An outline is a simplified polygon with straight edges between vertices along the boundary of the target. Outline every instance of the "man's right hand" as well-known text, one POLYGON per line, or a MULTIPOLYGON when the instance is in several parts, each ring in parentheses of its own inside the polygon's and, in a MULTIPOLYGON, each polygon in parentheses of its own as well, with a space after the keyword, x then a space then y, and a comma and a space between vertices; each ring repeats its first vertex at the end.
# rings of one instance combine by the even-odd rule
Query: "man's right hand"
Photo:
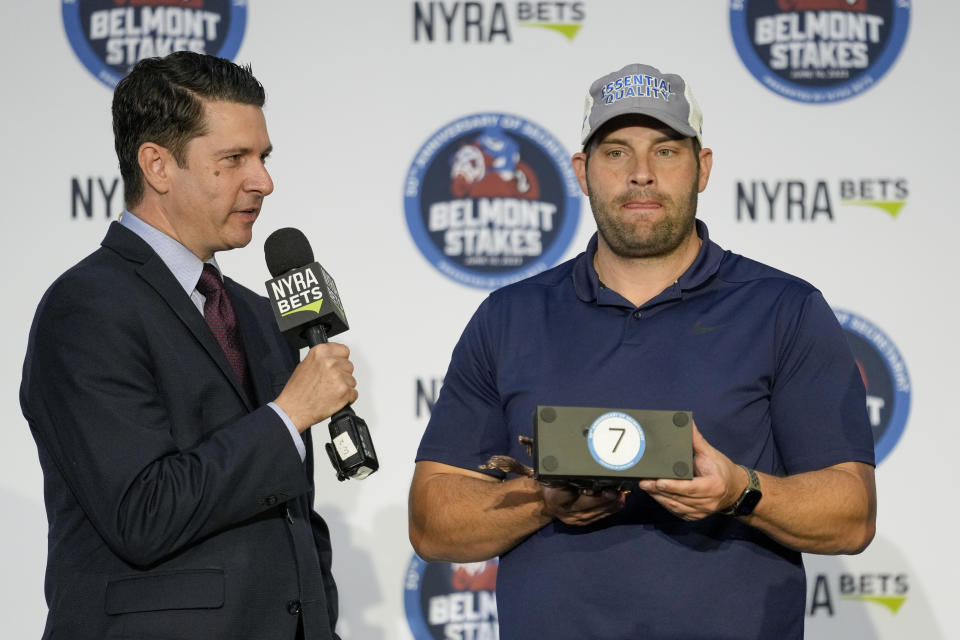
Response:
POLYGON ((621 510, 624 506, 625 496, 616 490, 612 489, 605 489, 596 493, 571 487, 556 488, 543 486, 542 490, 544 505, 544 513, 553 517, 568 525, 582 526, 593 523, 621 510))
POLYGON ((409 512, 410 540, 419 556, 427 561, 473 562, 501 555, 556 518, 569 525, 586 525, 615 513, 623 507, 623 500, 615 490, 589 496, 576 489, 545 487, 531 477, 522 476, 503 481, 490 475, 429 460, 420 460, 416 465, 410 491, 409 512))
POLYGON ((301 433, 313 425, 329 417, 358 398, 357 382, 353 375, 354 366, 349 359, 349 349, 341 343, 324 343, 311 348, 293 372, 279 396, 274 403, 283 410, 301 433))

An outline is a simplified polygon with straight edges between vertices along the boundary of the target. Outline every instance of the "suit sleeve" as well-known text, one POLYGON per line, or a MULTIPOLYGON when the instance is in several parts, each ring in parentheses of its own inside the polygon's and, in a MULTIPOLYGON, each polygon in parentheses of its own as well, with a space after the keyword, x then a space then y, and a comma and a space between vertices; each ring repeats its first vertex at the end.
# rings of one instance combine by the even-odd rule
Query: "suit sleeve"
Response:
POLYGON ((305 463, 306 467, 306 475, 310 483, 310 488, 308 494, 309 516, 314 543, 321 570, 321 574, 328 610, 328 615, 334 628, 338 619, 338 589, 332 573, 332 548, 330 538, 329 529, 325 521, 313 508, 315 496, 314 475, 314 460, 311 430, 306 430, 305 435, 305 442, 308 453, 305 463))
MULTIPOLYGON (((20 399, 26 416, 90 521, 114 552, 132 565, 148 566, 209 535, 237 524, 310 489, 303 467, 280 417, 266 405, 248 414, 243 410, 184 449, 174 440, 165 392, 154 373, 159 361, 178 355, 155 353, 157 343, 148 341, 136 299, 122 300, 107 284, 59 280, 41 303, 31 334, 20 399)), ((196 408, 198 423, 204 410, 202 401, 196 408)))

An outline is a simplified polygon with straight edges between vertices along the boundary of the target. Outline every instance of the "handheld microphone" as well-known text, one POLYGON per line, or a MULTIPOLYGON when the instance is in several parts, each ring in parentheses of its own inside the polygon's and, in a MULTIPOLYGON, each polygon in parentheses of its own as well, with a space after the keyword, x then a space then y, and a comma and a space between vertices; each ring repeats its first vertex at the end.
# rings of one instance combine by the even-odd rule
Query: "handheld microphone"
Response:
MULTIPOLYGON (((267 291, 279 328, 296 348, 326 343, 330 337, 346 331, 349 327, 335 283, 328 273, 315 261, 309 242, 302 232, 294 228, 282 228, 272 233, 265 241, 264 248, 266 262, 272 278, 265 283, 267 291)), ((349 478, 362 479, 379 469, 379 464, 366 423, 347 405, 331 416, 329 426, 331 442, 324 445, 340 482, 349 478)))

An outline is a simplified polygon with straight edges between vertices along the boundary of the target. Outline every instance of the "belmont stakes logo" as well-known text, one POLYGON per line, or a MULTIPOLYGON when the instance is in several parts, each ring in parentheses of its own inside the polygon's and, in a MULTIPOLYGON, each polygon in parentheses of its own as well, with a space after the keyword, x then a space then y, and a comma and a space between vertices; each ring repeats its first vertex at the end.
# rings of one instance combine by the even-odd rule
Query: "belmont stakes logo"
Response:
POLYGON ((874 437, 876 464, 880 463, 893 449, 900 439, 905 428, 910 407, 911 385, 905 362, 891 339, 868 320, 845 311, 835 309, 834 313, 845 331, 847 339, 857 363, 867 394, 867 410, 874 437))
POLYGON ((870 88, 889 70, 904 46, 910 18, 910 0, 770 0, 731 0, 730 26, 736 48, 743 62, 754 76, 767 88, 787 98, 806 103, 827 103, 851 98, 870 88))
POLYGON ((89 71, 102 82, 112 89, 137 61, 150 57, 164 56, 175 51, 186 50, 232 59, 240 47, 246 24, 247 0, 62 0, 62 16, 68 38, 75 53, 89 71))
POLYGON ((531 121, 507 114, 483 113, 470 115, 448 124, 432 135, 415 156, 405 182, 405 211, 408 228, 421 253, 443 274, 462 284, 490 290, 535 274, 555 264, 567 248, 577 226, 580 204, 580 188, 569 161, 570 155, 552 135, 531 121))
POLYGON ((487 561, 462 564, 454 564, 442 562, 426 562, 414 555, 406 573, 404 592, 405 612, 414 640, 446 640, 452 638, 461 638, 475 640, 496 640, 499 636, 495 589, 499 561, 495 558, 487 561))

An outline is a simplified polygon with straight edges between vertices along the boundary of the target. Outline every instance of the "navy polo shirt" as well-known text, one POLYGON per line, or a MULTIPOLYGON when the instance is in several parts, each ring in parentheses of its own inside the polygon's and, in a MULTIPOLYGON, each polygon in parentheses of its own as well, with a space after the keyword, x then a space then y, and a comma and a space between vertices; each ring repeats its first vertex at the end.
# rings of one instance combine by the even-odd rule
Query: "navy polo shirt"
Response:
MULTIPOLYGON (((708 441, 735 462, 775 475, 795 474, 849 461, 874 463, 872 434, 866 412, 864 386, 841 328, 819 291, 804 281, 728 251, 710 241, 705 224, 696 221, 702 245, 691 267, 671 286, 639 308, 600 283, 592 264, 598 240, 593 236, 585 253, 548 271, 493 292, 479 307, 455 348, 445 381, 416 457, 475 470, 493 454, 507 454, 531 464, 517 437, 532 434, 532 415, 537 404, 692 411, 699 430, 708 441)), ((645 639, 802 638, 806 581, 800 555, 734 518, 716 515, 691 523, 676 518, 639 489, 629 493, 625 510, 587 527, 576 527, 553 521, 501 557, 497 586, 501 639, 645 639)))

